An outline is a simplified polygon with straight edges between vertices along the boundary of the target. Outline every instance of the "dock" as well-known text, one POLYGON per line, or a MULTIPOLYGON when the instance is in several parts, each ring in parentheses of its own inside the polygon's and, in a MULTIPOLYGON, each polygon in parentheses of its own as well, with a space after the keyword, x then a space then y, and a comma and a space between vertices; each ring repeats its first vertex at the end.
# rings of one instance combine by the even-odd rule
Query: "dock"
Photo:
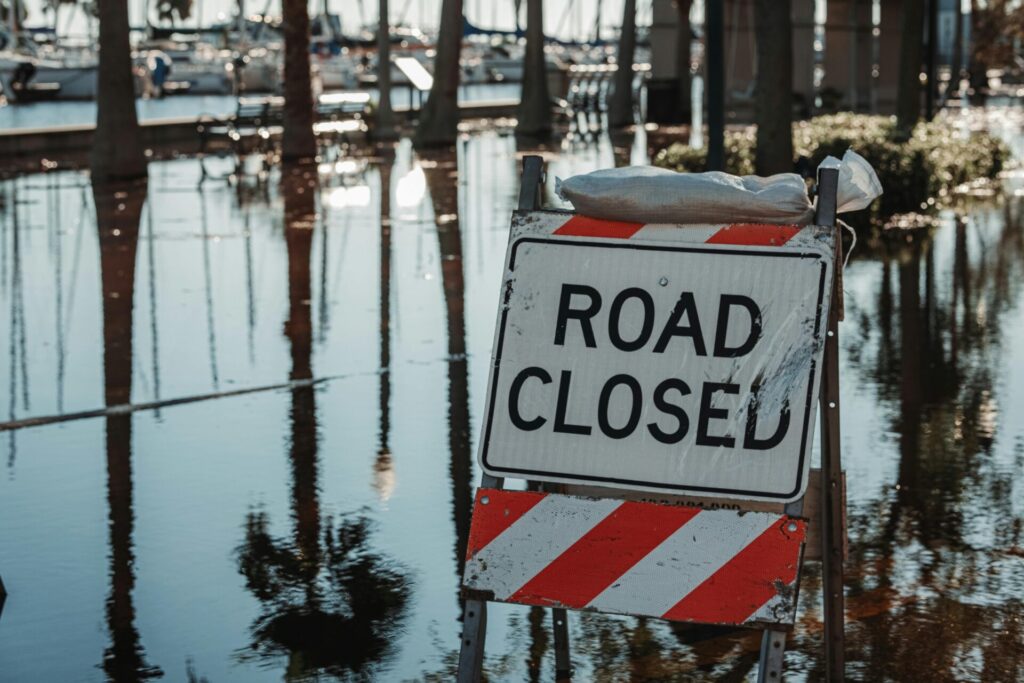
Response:
MULTIPOLYGON (((40 158, 64 166, 83 163, 92 143, 95 127, 94 123, 83 123, 26 128, 0 129, 0 158, 7 160, 0 168, 1 173, 32 167, 37 168, 40 158)), ((210 122, 210 116, 196 115, 164 117, 140 121, 141 143, 160 157, 173 154, 196 154, 199 150, 200 138, 196 127, 203 121, 210 122)), ((460 120, 490 119, 514 116, 519 98, 494 98, 460 103, 460 120)), ((419 110, 408 105, 395 105, 394 111, 399 120, 409 123, 417 118, 419 110)), ((372 132, 373 120, 371 113, 366 123, 372 132)))

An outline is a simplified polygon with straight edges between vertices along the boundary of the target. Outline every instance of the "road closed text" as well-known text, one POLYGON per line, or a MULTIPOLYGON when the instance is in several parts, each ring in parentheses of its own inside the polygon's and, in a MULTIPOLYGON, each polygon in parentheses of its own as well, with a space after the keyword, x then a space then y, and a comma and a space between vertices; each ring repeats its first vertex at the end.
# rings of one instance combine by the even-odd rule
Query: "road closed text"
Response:
POLYGON ((721 293, 712 309, 699 310, 694 292, 682 291, 671 308, 660 309, 651 293, 641 287, 628 287, 615 292, 609 301, 597 288, 584 284, 562 283, 556 313, 549 325, 550 342, 556 347, 577 346, 581 355, 605 347, 636 356, 636 363, 644 363, 649 354, 674 360, 681 373, 646 383, 627 370, 596 378, 599 389, 595 395, 573 384, 581 372, 570 367, 529 365, 518 371, 508 387, 508 419, 516 429, 526 432, 549 430, 553 433, 587 437, 598 431, 608 439, 623 440, 642 430, 662 445, 676 445, 690 437, 697 446, 767 450, 780 445, 789 430, 791 418, 787 400, 770 415, 759 415, 758 384, 743 384, 733 381, 713 381, 701 376, 698 358, 736 359, 755 353, 763 332, 761 308, 752 297, 742 294, 721 293), (737 397, 746 408, 741 424, 736 424, 736 410, 726 407, 730 397, 737 397), (537 406, 549 406, 547 411, 538 411, 537 406))
MULTIPOLYGON (((792 500, 805 484, 817 376, 831 254, 829 243, 810 242, 801 248, 722 248, 698 244, 640 244, 615 240, 570 241, 544 236, 516 236, 516 230, 540 231, 545 220, 524 216, 521 228, 514 223, 480 448, 480 463, 489 474, 568 483, 574 482, 767 500, 792 500)), ((670 239, 686 237, 683 230, 665 232, 670 239)))

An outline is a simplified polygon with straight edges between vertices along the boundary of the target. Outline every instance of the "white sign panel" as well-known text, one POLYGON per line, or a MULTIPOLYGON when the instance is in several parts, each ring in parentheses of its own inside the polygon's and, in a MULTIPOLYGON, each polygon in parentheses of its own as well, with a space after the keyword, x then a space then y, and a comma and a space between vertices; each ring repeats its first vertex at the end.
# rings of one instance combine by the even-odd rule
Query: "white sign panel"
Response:
POLYGON ((480 451, 480 463, 489 474, 537 480, 758 500, 791 501, 801 497, 806 486, 831 282, 832 239, 796 239, 784 246, 741 246, 685 241, 686 228, 655 230, 627 239, 560 237, 542 219, 528 220, 517 214, 509 246, 480 451))

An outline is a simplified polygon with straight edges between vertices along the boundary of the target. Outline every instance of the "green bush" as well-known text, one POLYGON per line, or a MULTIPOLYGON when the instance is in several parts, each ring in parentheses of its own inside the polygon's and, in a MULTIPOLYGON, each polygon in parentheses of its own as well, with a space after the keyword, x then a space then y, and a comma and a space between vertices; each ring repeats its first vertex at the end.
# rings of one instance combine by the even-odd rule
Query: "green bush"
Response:
MULTIPOLYGON (((895 137, 895 118, 848 113, 821 116, 794 124, 794 152, 801 163, 793 165, 811 173, 827 155, 840 157, 850 147, 872 163, 885 191, 875 210, 882 216, 921 210, 933 205, 946 205, 952 202, 958 186, 978 180, 995 178, 1011 155, 1005 144, 987 132, 964 132, 944 120, 918 124, 909 140, 900 142, 895 137)), ((756 132, 753 126, 740 131, 732 130, 726 132, 726 171, 741 175, 752 173, 756 132)), ((693 149, 683 143, 675 143, 655 154, 654 165, 686 172, 703 171, 706 166, 706 149, 693 149)))

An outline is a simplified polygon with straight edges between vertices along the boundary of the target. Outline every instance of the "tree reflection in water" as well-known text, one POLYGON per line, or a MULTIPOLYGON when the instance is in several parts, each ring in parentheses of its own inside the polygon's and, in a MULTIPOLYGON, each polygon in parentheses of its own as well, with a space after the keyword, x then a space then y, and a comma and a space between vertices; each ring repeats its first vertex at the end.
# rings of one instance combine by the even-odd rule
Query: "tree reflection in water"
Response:
POLYGON ((319 498, 318 428, 311 362, 312 340, 310 257, 316 220, 316 168, 286 170, 281 185, 285 208, 285 238, 288 256, 289 316, 284 329, 291 348, 291 379, 299 383, 290 394, 293 538, 279 538, 271 535, 269 514, 262 510, 251 511, 246 519, 244 540, 238 551, 238 568, 263 608, 251 628, 253 640, 248 650, 240 653, 240 659, 273 662, 286 658, 286 680, 305 680, 325 674, 343 680, 368 678, 392 655, 402 627, 411 582, 401 568, 371 551, 371 521, 360 515, 343 518, 335 527, 329 519, 322 526, 319 498))
MULTIPOLYGON (((93 188, 99 243, 103 316, 105 406, 127 405, 131 401, 134 280, 140 220, 146 196, 146 182, 139 185, 93 188)), ((161 677, 164 673, 157 667, 147 664, 135 622, 133 592, 135 583, 133 537, 134 524, 132 466, 132 414, 123 413, 106 416, 106 443, 110 544, 110 592, 106 605, 106 619, 111 643, 104 652, 103 667, 109 681, 126 683, 161 677)))
POLYGON ((466 353, 466 335, 464 305, 465 290, 463 264, 462 239, 459 217, 459 168, 457 151, 451 150, 420 155, 431 202, 433 206, 440 254, 443 294, 445 303, 447 330, 449 472, 452 489, 453 518, 455 527, 455 551, 458 576, 462 577, 468 540, 473 491, 472 480, 472 451, 469 427, 468 363, 466 353))
POLYGON ((1002 217, 993 209, 977 208, 969 221, 959 218, 939 231, 952 245, 952 264, 938 265, 937 244, 930 234, 916 234, 898 244, 881 247, 882 274, 876 315, 867 308, 851 316, 864 333, 850 357, 851 370, 878 387, 879 398, 889 410, 899 449, 896 482, 866 504, 851 509, 851 558, 847 564, 848 612, 848 656, 851 668, 869 670, 872 678, 892 680, 956 680, 1015 681, 1024 679, 1024 600, 1006 584, 1022 581, 1021 518, 1012 501, 1014 470, 997 462, 992 443, 998 422, 1003 314, 1019 305, 1024 263, 1024 237, 1019 218, 1020 204, 1007 202, 1002 217), (978 596, 1019 596, 991 602, 978 596))

